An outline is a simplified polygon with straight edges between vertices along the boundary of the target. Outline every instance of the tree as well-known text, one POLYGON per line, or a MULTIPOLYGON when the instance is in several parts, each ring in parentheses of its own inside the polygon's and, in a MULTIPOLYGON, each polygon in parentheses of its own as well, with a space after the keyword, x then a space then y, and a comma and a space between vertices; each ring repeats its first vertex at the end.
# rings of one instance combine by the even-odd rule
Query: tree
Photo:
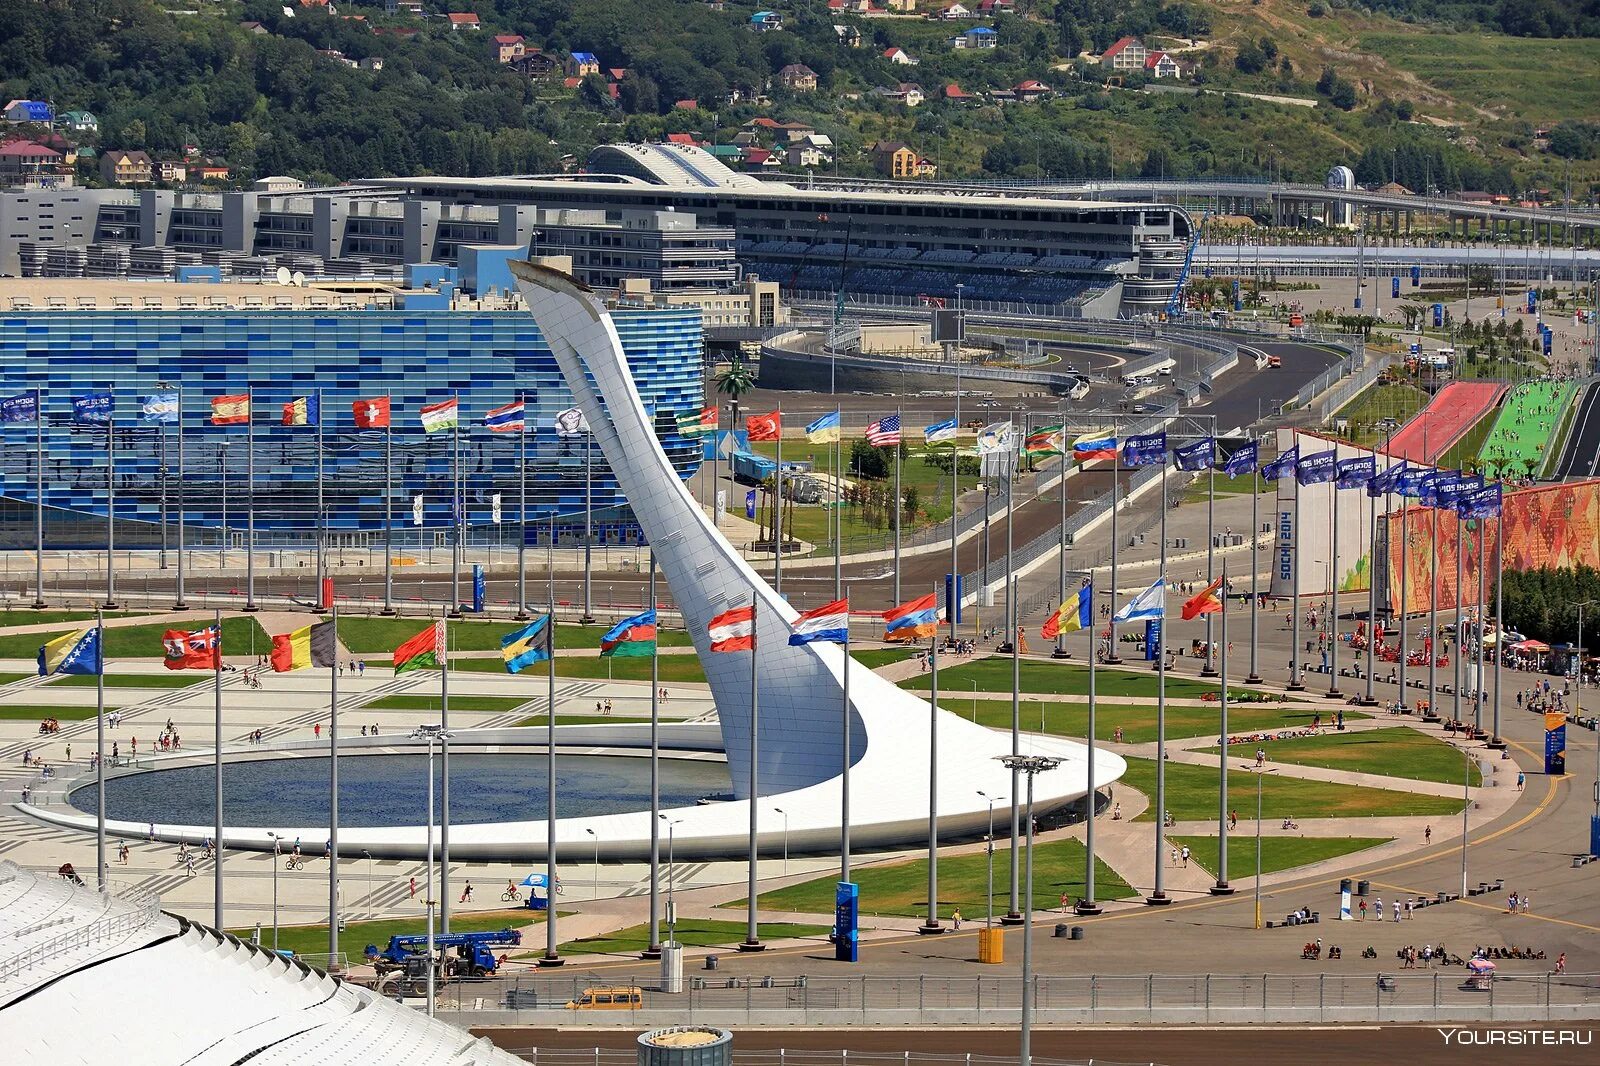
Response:
POLYGON ((738 429, 742 397, 755 389, 756 383, 753 373, 740 355, 734 355, 726 366, 717 373, 715 380, 716 392, 730 398, 730 423, 733 428, 738 429))

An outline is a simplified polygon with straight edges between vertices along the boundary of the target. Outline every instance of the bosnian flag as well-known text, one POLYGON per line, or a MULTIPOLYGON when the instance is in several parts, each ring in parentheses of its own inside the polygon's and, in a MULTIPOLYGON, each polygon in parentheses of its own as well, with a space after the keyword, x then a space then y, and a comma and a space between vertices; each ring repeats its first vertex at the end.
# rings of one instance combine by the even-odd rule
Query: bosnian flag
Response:
POLYGON ((498 433, 507 432, 522 432, 525 428, 525 407, 523 401, 519 400, 509 404, 489 410, 484 417, 484 425, 492 432, 498 433))
POLYGON ((714 617, 709 625, 710 651, 716 652, 754 651, 755 646, 754 605, 731 609, 714 617))
POLYGON ((886 629, 884 640, 889 641, 910 641, 935 635, 940 620, 935 594, 930 593, 886 611, 884 619, 886 629))
POLYGON ((1081 435, 1074 440, 1072 447, 1074 461, 1081 462, 1100 459, 1116 459, 1118 446, 1115 434, 1106 432, 1092 432, 1081 435))
POLYGON ((1148 619, 1159 619, 1164 617, 1165 591, 1164 579, 1156 582, 1138 595, 1115 614, 1113 620, 1120 623, 1148 619))
POLYGON ((816 642, 846 643, 848 639, 849 604, 847 599, 840 599, 799 615, 793 623, 793 630, 788 641, 791 647, 816 642))

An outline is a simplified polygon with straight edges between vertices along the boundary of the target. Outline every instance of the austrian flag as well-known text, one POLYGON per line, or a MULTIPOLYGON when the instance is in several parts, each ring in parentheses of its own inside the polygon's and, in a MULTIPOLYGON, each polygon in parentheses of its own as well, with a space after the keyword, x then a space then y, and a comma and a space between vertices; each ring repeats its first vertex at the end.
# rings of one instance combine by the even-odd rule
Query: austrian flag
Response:
POLYGON ((755 609, 753 605, 731 609, 714 617, 709 625, 710 651, 717 652, 753 651, 755 647, 755 609))

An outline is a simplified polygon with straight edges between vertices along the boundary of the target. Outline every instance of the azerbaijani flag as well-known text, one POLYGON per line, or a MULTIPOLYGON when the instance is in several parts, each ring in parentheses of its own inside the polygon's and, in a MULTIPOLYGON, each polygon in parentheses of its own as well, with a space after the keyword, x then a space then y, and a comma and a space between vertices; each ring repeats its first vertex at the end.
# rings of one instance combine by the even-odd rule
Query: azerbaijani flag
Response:
POLYGON ((731 609, 714 617, 708 627, 711 652, 753 651, 755 647, 754 605, 731 609))
POLYGON ((525 627, 508 634, 502 640, 501 654, 507 672, 515 674, 530 665, 551 659, 554 627, 552 615, 544 615, 535 619, 525 627))
POLYGON ((396 675, 418 669, 442 668, 445 658, 444 624, 441 620, 436 622, 406 641, 393 652, 393 667, 396 675))
POLYGON ((796 646, 817 642, 847 643, 849 634, 848 630, 849 606, 847 598, 828 603, 799 615, 795 620, 788 641, 789 645, 796 646))
POLYGON ((1116 436, 1112 433, 1097 431, 1083 434, 1074 440, 1072 447, 1074 461, 1081 462, 1100 459, 1116 459, 1118 446, 1116 436))
POLYGON ((419 413, 421 422, 426 434, 456 428, 458 423, 459 402, 457 396, 450 399, 422 406, 419 413))
POLYGON ((1220 575, 1196 595, 1184 603, 1182 610, 1182 619, 1189 620, 1201 615, 1222 612, 1223 605, 1217 593, 1223 583, 1220 575))
POLYGON ((1075 631, 1090 627, 1092 623, 1092 611, 1093 593, 1091 584, 1086 583, 1064 601, 1046 620, 1041 628, 1041 636, 1046 639, 1053 639, 1062 633, 1075 631))
POLYGON ((819 417, 807 425, 805 432, 810 443, 830 443, 840 440, 841 426, 840 412, 836 410, 819 417))
POLYGON ((657 638, 657 615, 653 608, 637 615, 621 620, 601 637, 600 651, 601 657, 646 657, 655 653, 657 638))
POLYGON ((1031 456, 1040 457, 1062 454, 1064 449, 1063 426, 1058 424, 1037 429, 1026 438, 1024 451, 1031 456))
POLYGON ((717 428, 717 408, 712 406, 703 408, 698 412, 689 412, 677 416, 676 422, 678 431, 681 435, 691 437, 714 433, 717 428))
POLYGON ((286 634, 274 635, 269 663, 275 672, 285 672, 311 667, 333 667, 337 661, 336 633, 333 621, 326 621, 297 629, 286 634))
POLYGON ((59 673, 93 675, 101 672, 103 667, 101 648, 100 630, 96 628, 71 632, 52 640, 40 647, 37 658, 38 672, 41 676, 59 673))
POLYGON ((939 613, 935 594, 931 593, 895 607, 885 613, 884 618, 886 630, 884 639, 891 642, 910 641, 935 635, 938 627, 939 613))

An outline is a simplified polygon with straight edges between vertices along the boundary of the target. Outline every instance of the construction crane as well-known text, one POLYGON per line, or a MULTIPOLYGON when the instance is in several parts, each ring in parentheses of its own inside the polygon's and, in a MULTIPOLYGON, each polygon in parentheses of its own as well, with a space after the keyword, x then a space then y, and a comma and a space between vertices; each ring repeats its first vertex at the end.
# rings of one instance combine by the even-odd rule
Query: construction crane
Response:
POLYGON ((1209 208, 1202 216, 1194 237, 1189 243, 1174 289, 1164 310, 1165 318, 1170 321, 1181 311, 1183 294, 1194 255, 1202 239, 1205 224, 1211 213, 1209 208))

